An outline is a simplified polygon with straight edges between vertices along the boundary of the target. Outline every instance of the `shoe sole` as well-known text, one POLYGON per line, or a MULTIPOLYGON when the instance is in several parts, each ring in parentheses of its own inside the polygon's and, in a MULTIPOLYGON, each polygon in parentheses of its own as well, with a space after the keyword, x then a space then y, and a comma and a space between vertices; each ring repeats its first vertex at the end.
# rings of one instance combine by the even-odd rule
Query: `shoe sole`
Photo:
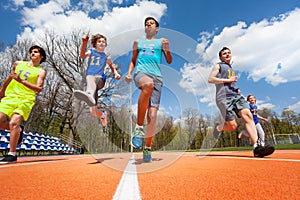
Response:
POLYGON ((11 162, 0 162, 0 165, 5 164, 13 164, 17 162, 18 161, 13 161, 11 162))
POLYGON ((74 97, 80 100, 85 102, 88 106, 91 106, 89 107, 96 105, 92 102, 91 102, 89 98, 86 94, 82 93, 82 91, 77 91, 76 89, 74 92, 74 97))
POLYGON ((132 142, 134 137, 132 137, 130 143, 131 143, 131 147, 132 145, 133 147, 138 149, 142 147, 142 144, 141 146, 137 146, 132 143, 134 142, 132 142))
POLYGON ((267 146, 269 147, 266 147, 264 151, 262 153, 254 155, 255 157, 259 157, 262 158, 266 156, 271 155, 275 150, 276 149, 272 146, 267 146))

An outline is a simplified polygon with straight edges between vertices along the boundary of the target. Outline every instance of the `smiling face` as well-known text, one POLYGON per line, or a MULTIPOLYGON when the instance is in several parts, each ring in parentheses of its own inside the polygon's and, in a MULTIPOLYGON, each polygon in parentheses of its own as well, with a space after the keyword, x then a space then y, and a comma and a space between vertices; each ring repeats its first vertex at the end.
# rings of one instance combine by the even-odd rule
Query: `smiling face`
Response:
POLYGON ((256 99, 255 96, 251 95, 250 94, 247 98, 247 101, 252 104, 255 104, 256 103, 256 99))
POLYGON ((105 49, 106 45, 106 39, 104 38, 100 38, 96 40, 96 43, 95 48, 99 51, 103 51, 105 49))

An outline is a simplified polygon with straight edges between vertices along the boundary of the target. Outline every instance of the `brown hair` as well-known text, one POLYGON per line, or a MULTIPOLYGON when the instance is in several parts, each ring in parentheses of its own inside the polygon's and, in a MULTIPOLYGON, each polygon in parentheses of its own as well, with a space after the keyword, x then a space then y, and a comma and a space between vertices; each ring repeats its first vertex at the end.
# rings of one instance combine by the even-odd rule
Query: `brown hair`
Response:
POLYGON ((96 34, 92 36, 91 43, 93 47, 96 47, 96 44, 97 40, 102 38, 105 39, 105 43, 107 44, 107 39, 104 35, 98 34, 96 34))
POLYGON ((249 94, 247 97, 247 101, 249 101, 249 99, 252 95, 255 99, 255 96, 253 94, 249 94))

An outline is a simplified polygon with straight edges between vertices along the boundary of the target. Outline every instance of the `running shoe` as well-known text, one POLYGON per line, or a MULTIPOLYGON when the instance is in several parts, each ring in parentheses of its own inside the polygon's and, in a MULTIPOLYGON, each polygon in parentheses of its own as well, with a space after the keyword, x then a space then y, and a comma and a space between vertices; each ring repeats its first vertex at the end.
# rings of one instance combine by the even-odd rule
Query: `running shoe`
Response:
POLYGON ((9 155, 4 155, 4 157, 0 160, 0 164, 2 164, 13 163, 17 161, 17 156, 9 155))
POLYGON ((253 151, 254 155, 254 157, 259 157, 261 158, 272 154, 275 150, 276 149, 272 146, 270 145, 262 146, 261 145, 257 146, 253 151))
POLYGON ((143 143, 144 131, 142 127, 137 127, 134 131, 132 135, 131 141, 131 145, 135 148, 141 148, 143 143))
POLYGON ((151 150, 152 149, 146 148, 143 150, 143 161, 146 162, 151 162, 152 161, 151 150))
POLYGON ((87 105, 91 107, 92 106, 96 105, 95 97, 94 99, 91 94, 85 92, 80 90, 75 90, 74 92, 74 96, 78 99, 84 101, 87 105))
POLYGON ((105 111, 102 111, 102 116, 100 118, 103 128, 104 127, 107 125, 107 115, 105 111))

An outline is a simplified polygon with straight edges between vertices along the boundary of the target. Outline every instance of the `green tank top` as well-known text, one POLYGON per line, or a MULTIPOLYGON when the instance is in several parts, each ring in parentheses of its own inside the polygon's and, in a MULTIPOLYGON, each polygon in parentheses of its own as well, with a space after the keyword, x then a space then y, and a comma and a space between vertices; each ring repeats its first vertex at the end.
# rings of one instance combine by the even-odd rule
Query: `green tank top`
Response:
MULTIPOLYGON (((20 83, 13 79, 12 79, 8 86, 7 87, 5 92, 5 96, 16 96, 30 100, 35 100, 36 94, 36 92, 32 90, 20 83)), ((30 62, 21 62, 16 66, 15 73, 19 74, 20 78, 24 80, 29 83, 36 85, 37 83, 39 71, 43 68, 40 66, 35 67, 33 66, 29 66, 28 63, 30 62)))

